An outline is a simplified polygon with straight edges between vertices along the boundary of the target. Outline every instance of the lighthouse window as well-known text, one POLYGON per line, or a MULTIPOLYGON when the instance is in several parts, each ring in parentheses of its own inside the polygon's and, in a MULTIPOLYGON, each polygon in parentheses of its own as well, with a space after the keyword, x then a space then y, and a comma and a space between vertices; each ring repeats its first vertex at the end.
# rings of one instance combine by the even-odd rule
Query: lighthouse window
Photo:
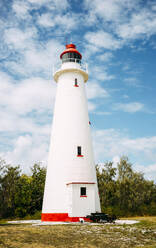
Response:
POLYGON ((78 86, 77 79, 76 77, 75 80, 75 86, 78 86))
POLYGON ((78 146, 77 149, 77 155, 79 156, 83 155, 81 153, 81 146, 78 146))
POLYGON ((81 58, 79 54, 72 52, 68 53, 66 53, 62 55, 62 63, 67 62, 74 62, 81 63, 81 58))
POLYGON ((80 187, 80 196, 86 196, 86 187, 80 187))

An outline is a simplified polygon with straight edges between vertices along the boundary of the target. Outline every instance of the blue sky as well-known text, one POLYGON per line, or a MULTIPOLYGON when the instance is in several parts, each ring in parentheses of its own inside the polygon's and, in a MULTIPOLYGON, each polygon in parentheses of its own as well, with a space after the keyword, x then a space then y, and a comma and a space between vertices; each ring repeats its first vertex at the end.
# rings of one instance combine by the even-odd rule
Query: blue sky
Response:
POLYGON ((121 155, 127 155, 133 164, 135 170, 145 173, 146 178, 155 180, 156 174, 156 134, 155 130, 156 124, 156 77, 155 68, 156 46, 156 1, 130 0, 80 0, 0 0, 0 114, 1 118, 0 125, 0 156, 13 164, 20 164, 24 171, 28 172, 31 165, 36 162, 40 161, 45 165, 47 160, 51 126, 56 89, 52 76, 52 65, 59 62, 59 55, 64 49, 66 41, 76 44, 83 57, 83 61, 87 62, 89 69, 89 80, 86 86, 90 119, 92 124, 92 130, 95 158, 96 163, 103 163, 107 161, 113 161, 115 166, 121 155))

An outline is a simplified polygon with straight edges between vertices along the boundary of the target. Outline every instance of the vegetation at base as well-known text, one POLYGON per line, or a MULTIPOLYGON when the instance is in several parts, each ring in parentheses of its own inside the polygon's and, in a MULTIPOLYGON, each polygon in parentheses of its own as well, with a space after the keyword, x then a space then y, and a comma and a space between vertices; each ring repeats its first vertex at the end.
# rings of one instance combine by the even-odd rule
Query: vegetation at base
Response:
POLYGON ((55 247, 66 248, 85 248, 97 248, 95 247, 103 248, 107 247, 112 248, 142 248, 140 247, 149 248, 156 248, 156 222, 153 223, 146 218, 146 225, 142 220, 140 223, 132 225, 101 224, 95 225, 77 224, 63 225, 41 226, 37 226, 14 224, 10 224, 0 225, 0 248, 8 247, 13 248, 36 248, 51 248, 55 247))
POLYGON ((35 164, 31 169, 31 177, 25 174, 21 174, 20 166, 13 166, 6 164, 5 160, 0 160, 0 218, 16 218, 14 217, 24 218, 25 216, 33 218, 39 218, 42 206, 44 187, 45 181, 46 169, 39 164, 35 164))
POLYGON ((119 164, 118 162, 117 167, 118 168, 114 168, 112 162, 108 162, 104 164, 102 169, 97 165, 96 169, 97 171, 97 175, 99 190, 102 211, 110 214, 114 214, 118 216, 118 217, 122 216, 151 215, 156 215, 156 184, 152 181, 145 179, 142 173, 136 172, 133 169, 131 164, 126 156, 120 158, 119 164))
MULTIPOLYGON (((96 167, 99 190, 102 212, 110 214, 114 214, 119 217, 124 216, 149 215, 156 215, 156 184, 152 181, 145 179, 142 173, 135 172, 132 167, 132 166, 127 157, 123 156, 115 169, 112 162, 108 162, 101 166, 97 165, 96 167)), ((6 164, 4 160, 0 159, 0 219, 11 218, 40 219, 46 173, 46 169, 39 164, 35 164, 31 169, 31 175, 22 174, 21 171, 20 166, 14 166, 6 164)))

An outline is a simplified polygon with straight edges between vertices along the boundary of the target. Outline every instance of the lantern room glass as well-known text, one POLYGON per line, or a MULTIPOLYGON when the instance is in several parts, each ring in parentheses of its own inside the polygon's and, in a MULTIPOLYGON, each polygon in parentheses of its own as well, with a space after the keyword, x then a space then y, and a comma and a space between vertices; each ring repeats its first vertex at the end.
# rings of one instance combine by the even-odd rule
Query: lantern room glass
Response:
POLYGON ((81 64, 81 58, 79 54, 73 52, 69 52, 62 55, 62 63, 69 62, 75 62, 81 64))

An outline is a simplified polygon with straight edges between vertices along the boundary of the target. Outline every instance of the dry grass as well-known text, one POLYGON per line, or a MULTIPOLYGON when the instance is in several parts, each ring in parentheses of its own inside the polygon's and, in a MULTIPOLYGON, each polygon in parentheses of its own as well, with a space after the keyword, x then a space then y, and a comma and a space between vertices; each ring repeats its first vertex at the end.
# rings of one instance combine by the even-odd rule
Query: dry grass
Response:
MULTIPOLYGON (((103 248, 107 247, 112 248, 156 248, 156 217, 145 217, 139 224, 131 225, 122 225, 122 226, 110 224, 110 225, 102 224, 104 225, 63 225, 43 226, 21 225, 12 225, 4 224, 0 225, 0 248, 51 248, 55 247, 66 248, 94 248, 96 247, 103 248)), ((136 217, 139 219, 143 217, 136 217)))
POLYGON ((122 219, 127 219, 138 220, 142 220, 151 222, 155 222, 156 224, 156 216, 145 216, 141 217, 137 216, 136 217, 132 217, 124 218, 122 219))

